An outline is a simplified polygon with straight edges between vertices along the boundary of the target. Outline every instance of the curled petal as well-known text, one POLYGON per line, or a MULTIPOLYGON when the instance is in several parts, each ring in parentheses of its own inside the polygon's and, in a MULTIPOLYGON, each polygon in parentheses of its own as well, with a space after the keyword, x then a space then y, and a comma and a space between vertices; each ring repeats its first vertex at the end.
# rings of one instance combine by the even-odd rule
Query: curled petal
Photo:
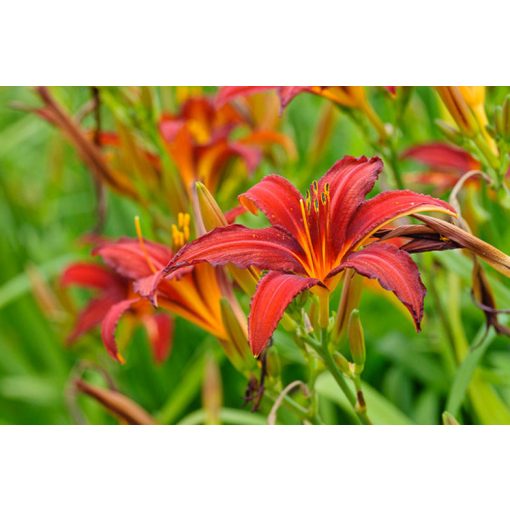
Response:
POLYGON ((352 222, 351 217, 363 202, 366 194, 371 191, 383 167, 382 161, 377 157, 369 159, 365 157, 355 158, 348 156, 336 162, 320 180, 318 184, 319 193, 328 185, 330 190, 330 205, 332 228, 335 232, 333 238, 334 247, 339 251, 344 243, 346 227, 352 222))
POLYGON ((471 170, 480 168, 480 163, 475 159, 466 151, 456 146, 440 142, 434 142, 415 146, 408 149, 402 154, 402 158, 407 159, 411 159, 430 166, 435 167, 460 170, 466 172, 471 170))
POLYGON ((479 256, 498 271, 506 276, 510 277, 510 257, 493 246, 489 244, 457 226, 439 219, 416 214, 415 217, 430 227, 442 236, 446 240, 456 242, 458 247, 467 249, 479 256))
POLYGON ((338 268, 332 271, 331 275, 335 274, 346 268, 351 268, 360 274, 368 278, 376 278, 382 287, 393 292, 396 296, 410 311, 418 331, 420 330, 420 325, 423 314, 423 301, 426 290, 421 280, 418 268, 409 255, 391 244, 376 242, 357 252, 351 253, 338 268))
POLYGON ((293 238, 284 230, 276 227, 271 227, 263 229, 252 229, 235 224, 224 227, 219 227, 204 235, 182 248, 168 265, 165 271, 168 273, 180 267, 205 262, 215 265, 224 265, 230 263, 242 268, 254 266, 260 269, 276 270, 286 272, 303 272, 303 267, 301 262, 304 258, 301 248, 293 238))
POLYGON ((270 175, 263 178, 261 181, 239 196, 239 200, 242 205, 252 213, 256 213, 258 208, 264 213, 272 225, 281 227, 298 239, 303 228, 303 220, 301 215, 299 202, 303 197, 296 188, 286 179, 278 175, 270 175))
POLYGON ((130 279, 138 279, 146 277, 152 274, 154 268, 157 270, 165 266, 171 259, 173 255, 172 251, 165 246, 150 242, 144 241, 143 245, 136 239, 123 238, 115 242, 109 243, 104 243, 94 250, 94 254, 101 256, 105 263, 121 275, 130 279))
POLYGON ((152 314, 145 317, 143 321, 146 329, 156 362, 161 363, 166 360, 172 347, 173 333, 173 322, 170 316, 166 314, 152 314))
POLYGON ((220 108, 229 102, 237 98, 246 96, 270 90, 276 88, 273 86, 224 86, 226 87, 221 87, 216 97, 215 102, 216 107, 220 108))
POLYGON ((148 425, 155 424, 154 419, 149 415, 147 411, 140 406, 135 402, 116 390, 103 388, 90 384, 79 378, 75 383, 77 389, 83 393, 93 398, 99 402, 107 409, 123 421, 133 425, 148 425))
POLYGON ((430 211, 442 212, 454 216, 457 214, 454 208, 444 201, 429 196, 406 190, 399 190, 395 191, 387 191, 379 194, 373 198, 364 202, 357 210, 352 218, 348 229, 346 242, 351 246, 355 247, 381 227, 397 218, 419 212, 430 211))
POLYGON ((303 92, 312 92, 312 86, 286 86, 284 87, 278 87, 278 93, 280 98, 281 104, 282 109, 286 107, 297 95, 303 92))
POLYGON ((75 284, 83 287, 101 290, 108 290, 115 286, 119 286, 119 279, 114 274, 104 267, 100 265, 91 263, 76 263, 67 267, 61 276, 61 284, 65 286, 75 284))
POLYGON ((104 297, 92 299, 84 309, 80 313, 76 321, 74 329, 67 338, 67 343, 72 344, 81 336, 100 324, 103 320, 111 307, 115 305, 118 300, 115 296, 107 295, 104 297))
POLYGON ((115 340, 115 330, 118 322, 123 314, 131 308, 135 303, 139 301, 139 297, 134 299, 124 300, 115 304, 110 308, 103 321, 102 320, 101 333, 102 339, 108 353, 115 359, 121 363, 124 363, 124 360, 118 351, 115 340))
POLYGON ((295 275, 278 273, 279 272, 270 272, 260 280, 255 293, 252 299, 250 313, 248 321, 249 341, 252 352, 255 356, 259 356, 266 346, 278 323, 281 319, 285 310, 290 303, 298 294, 311 287, 318 284, 319 280, 312 278, 306 278, 295 275))

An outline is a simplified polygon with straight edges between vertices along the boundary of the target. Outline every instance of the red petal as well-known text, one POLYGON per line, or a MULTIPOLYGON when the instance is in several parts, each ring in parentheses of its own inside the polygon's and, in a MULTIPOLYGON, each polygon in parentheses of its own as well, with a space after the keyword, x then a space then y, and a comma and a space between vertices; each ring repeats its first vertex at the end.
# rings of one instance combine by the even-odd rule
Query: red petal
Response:
POLYGON ((385 224, 399 217, 425 211, 437 211, 452 215, 456 215, 455 209, 445 202, 441 200, 429 196, 406 190, 398 190, 394 191, 387 191, 379 194, 373 198, 364 202, 357 210, 350 222, 347 234, 347 243, 354 247, 372 233, 385 224))
POLYGON ((165 314, 156 314, 147 316, 144 318, 144 322, 156 362, 161 363, 166 360, 171 350, 173 335, 173 322, 169 315, 165 314))
POLYGON ((108 311, 118 300, 116 297, 109 295, 108 296, 91 300, 85 308, 80 313, 76 321, 74 329, 67 338, 67 343, 72 344, 81 336, 100 324, 108 312, 108 311))
POLYGON ((122 363, 125 362, 118 351, 115 340, 115 330, 118 322, 123 314, 132 307, 133 304, 139 301, 139 297, 134 299, 124 300, 113 305, 108 311, 103 321, 102 320, 101 333, 102 339, 107 351, 113 358, 122 363))
POLYGON ((423 301, 426 290, 421 280, 418 268, 409 255, 403 251, 390 244, 379 242, 372 244, 357 252, 350 254, 339 267, 332 271, 331 275, 337 273, 346 268, 351 268, 367 278, 376 278, 382 287, 393 292, 397 297, 410 311, 418 331, 420 330, 420 325, 423 314, 423 301))
POLYGON ((255 356, 259 356, 267 344, 277 325, 291 301, 300 293, 319 283, 319 280, 311 278, 306 278, 295 275, 286 274, 275 272, 270 272, 260 280, 255 293, 252 299, 250 313, 248 321, 249 339, 251 350, 255 356))
POLYGON ((261 269, 265 269, 289 272, 304 272, 300 259, 304 260, 304 255, 298 243, 285 231, 276 227, 271 227, 263 229, 252 229, 235 224, 224 227, 219 227, 207 233, 181 249, 167 267, 167 272, 183 266, 196 264, 200 262, 207 262, 213 265, 221 265, 232 263, 239 267, 244 268, 255 266, 261 269))
POLYGON ((61 284, 65 286, 73 284, 76 284, 83 287, 104 290, 110 289, 112 286, 119 285, 119 278, 113 273, 104 267, 98 264, 88 263, 76 263, 67 267, 61 276, 61 284))
POLYGON ((480 163, 476 160, 466 151, 456 146, 440 142, 425 144, 414 146, 407 150, 402 154, 402 158, 414 160, 433 167, 447 168, 461 170, 466 172, 472 170, 480 168, 480 163))
POLYGON ((300 237, 303 225, 299 202, 303 197, 296 188, 286 179, 278 175, 270 175, 265 177, 261 181, 239 196, 239 200, 242 205, 252 213, 256 213, 259 208, 267 217, 272 225, 282 227, 296 238, 300 237))
POLYGON ((297 95, 303 92, 311 92, 312 87, 308 86, 289 86, 285 87, 278 87, 278 93, 280 98, 281 104, 282 109, 286 107, 297 95))
POLYGON ((326 174, 319 180, 319 194, 323 191, 325 185, 330 184, 330 214, 333 232, 333 238, 334 248, 339 252, 344 242, 346 229, 351 222, 351 217, 363 202, 366 194, 371 191, 383 167, 382 161, 377 157, 369 159, 365 157, 355 158, 348 156, 336 162, 326 174))
POLYGON ((262 153, 260 149, 238 142, 232 142, 228 145, 233 154, 237 155, 243 159, 250 174, 254 172, 260 163, 262 157, 262 153))
POLYGON ((166 265, 171 259, 173 255, 172 251, 163 245, 146 241, 144 242, 145 250, 142 247, 139 241, 135 239, 124 238, 112 243, 104 243, 94 250, 94 254, 100 255, 106 264, 124 277, 131 279, 137 279, 149 276, 153 272, 147 260, 148 257, 156 270, 160 269, 166 265))
POLYGON ((224 213, 225 218, 228 224, 232 224, 239 216, 245 213, 246 213, 246 209, 241 205, 236 206, 224 213))
POLYGON ((273 86, 224 86, 226 87, 221 87, 216 97, 215 102, 216 107, 220 108, 229 102, 236 98, 245 96, 270 90, 276 88, 273 86))

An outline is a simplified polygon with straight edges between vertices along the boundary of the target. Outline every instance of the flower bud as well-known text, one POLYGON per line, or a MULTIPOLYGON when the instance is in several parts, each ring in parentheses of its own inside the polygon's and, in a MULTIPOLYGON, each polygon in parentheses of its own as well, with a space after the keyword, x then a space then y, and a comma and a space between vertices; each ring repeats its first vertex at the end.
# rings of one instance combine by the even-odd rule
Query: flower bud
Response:
POLYGON ((471 137, 479 130, 477 122, 469 105, 468 102, 474 103, 479 101, 479 94, 472 93, 472 97, 467 93, 461 91, 460 87, 437 87, 437 90, 445 106, 452 117, 463 134, 471 137), (468 96, 468 101, 465 100, 468 96))
POLYGON ((223 399, 223 395, 221 375, 216 359, 212 355, 208 355, 204 367, 204 374, 202 386, 202 404, 205 414, 205 424, 220 424, 220 415, 223 399))
POLYGON ((447 140, 451 142, 456 145, 461 145, 462 136, 459 130, 444 121, 440 119, 435 119, 435 123, 447 140))
POLYGON ((442 415, 443 424, 446 425, 459 425, 458 421, 456 420, 454 416, 447 411, 444 411, 442 415))
POLYGON ((349 321, 348 330, 349 345, 353 360, 356 366, 357 373, 360 373, 364 367, 366 355, 365 348, 364 334, 359 315, 359 309, 354 309, 351 313, 349 321))
POLYGON ((224 326, 229 340, 221 343, 227 356, 235 367, 241 371, 252 368, 256 366, 256 362, 250 350, 248 340, 246 325, 240 323, 238 316, 236 315, 229 302, 226 298, 221 298, 220 303, 221 313, 224 326))
MULTIPOLYGON (((215 228, 228 225, 227 221, 217 202, 204 184, 200 182, 196 181, 193 187, 193 208, 195 213, 197 229, 200 235, 215 228)), ((253 268, 241 269, 229 263, 228 269, 234 279, 243 290, 250 296, 254 293, 258 279, 258 272, 253 268)))
POLYGON ((276 379, 280 378, 281 369, 281 365, 279 355, 275 349, 268 349, 266 356, 266 371, 269 377, 276 379))
POLYGON ((196 198, 195 212, 201 219, 206 232, 220 226, 226 226, 228 223, 224 215, 216 201, 205 185, 197 180, 194 184, 194 194, 196 198))
POLYGON ((335 342, 338 343, 346 332, 349 318, 353 309, 357 308, 360 301, 363 282, 361 277, 352 269, 347 269, 345 272, 344 282, 339 305, 332 333, 335 342))

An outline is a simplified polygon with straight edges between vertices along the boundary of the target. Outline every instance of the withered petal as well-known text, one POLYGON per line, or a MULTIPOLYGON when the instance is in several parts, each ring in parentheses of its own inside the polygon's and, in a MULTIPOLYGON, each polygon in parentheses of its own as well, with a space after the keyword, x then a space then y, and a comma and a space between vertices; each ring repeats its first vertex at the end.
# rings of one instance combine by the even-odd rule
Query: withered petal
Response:
POLYGON ((484 260, 498 271, 508 277, 510 277, 510 257, 493 246, 451 223, 435 218, 418 214, 412 215, 421 221, 445 238, 456 243, 461 247, 469 250, 484 260))

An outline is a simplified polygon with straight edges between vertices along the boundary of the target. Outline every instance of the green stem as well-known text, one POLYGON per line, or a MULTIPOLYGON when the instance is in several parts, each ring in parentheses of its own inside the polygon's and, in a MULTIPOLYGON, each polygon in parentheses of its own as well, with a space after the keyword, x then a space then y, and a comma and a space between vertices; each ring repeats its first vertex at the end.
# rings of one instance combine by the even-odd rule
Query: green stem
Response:
POLYGON ((315 340, 307 337, 304 341, 314 349, 323 361, 326 367, 331 374, 353 408, 360 423, 365 424, 372 424, 367 414, 366 410, 360 409, 358 405, 358 400, 346 381, 343 375, 337 366, 328 348, 328 337, 326 329, 320 329, 320 343, 315 340))

